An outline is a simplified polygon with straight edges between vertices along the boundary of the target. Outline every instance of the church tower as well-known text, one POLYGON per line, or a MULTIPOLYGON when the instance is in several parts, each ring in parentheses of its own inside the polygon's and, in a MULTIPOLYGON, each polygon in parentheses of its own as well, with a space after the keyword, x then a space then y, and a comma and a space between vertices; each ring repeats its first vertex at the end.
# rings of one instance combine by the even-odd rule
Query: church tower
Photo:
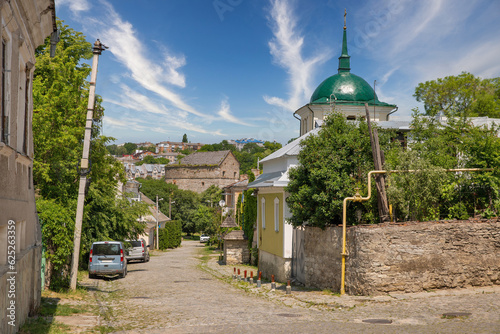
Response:
POLYGON ((341 54, 339 58, 338 73, 327 78, 319 85, 313 93, 309 103, 295 111, 294 115, 300 116, 300 134, 301 136, 315 128, 316 124, 320 122, 334 109, 343 113, 347 119, 353 120, 366 117, 364 104, 367 103, 370 111, 370 117, 372 121, 387 121, 390 114, 394 113, 397 109, 396 105, 379 101, 374 89, 363 78, 351 73, 350 60, 347 44, 346 11, 344 17, 343 37, 341 54))

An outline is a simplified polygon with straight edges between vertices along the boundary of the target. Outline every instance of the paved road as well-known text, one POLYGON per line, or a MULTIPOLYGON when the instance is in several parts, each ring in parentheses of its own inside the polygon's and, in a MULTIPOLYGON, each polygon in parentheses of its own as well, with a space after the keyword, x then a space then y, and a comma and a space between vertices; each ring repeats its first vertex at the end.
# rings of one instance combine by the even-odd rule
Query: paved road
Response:
POLYGON ((474 292, 448 295, 434 295, 420 298, 390 297, 380 299, 372 298, 341 298, 333 296, 325 296, 319 292, 294 292, 294 297, 265 290, 248 292, 199 268, 198 249, 203 246, 198 242, 184 241, 180 248, 152 257, 150 263, 130 263, 127 278, 108 281, 99 280, 98 296, 101 301, 103 313, 109 314, 103 323, 120 329, 119 333, 455 333, 500 333, 500 306, 498 289, 489 290, 485 293, 474 292), (471 316, 463 318, 443 319, 441 314, 454 311, 471 312, 471 316), (361 322, 367 319, 391 319, 392 324, 372 324, 361 322), (313 301, 323 298, 321 303, 307 301, 308 293, 313 301))

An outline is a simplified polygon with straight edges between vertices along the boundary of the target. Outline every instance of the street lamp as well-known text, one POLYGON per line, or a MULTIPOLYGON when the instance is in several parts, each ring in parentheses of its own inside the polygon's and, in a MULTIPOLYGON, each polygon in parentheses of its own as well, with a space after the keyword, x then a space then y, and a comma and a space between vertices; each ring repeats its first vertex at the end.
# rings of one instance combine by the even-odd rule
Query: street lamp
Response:
POLYGON ((158 195, 156 195, 156 248, 159 249, 159 230, 158 213, 159 209, 158 206, 158 202, 164 199, 162 198, 158 199, 158 195))

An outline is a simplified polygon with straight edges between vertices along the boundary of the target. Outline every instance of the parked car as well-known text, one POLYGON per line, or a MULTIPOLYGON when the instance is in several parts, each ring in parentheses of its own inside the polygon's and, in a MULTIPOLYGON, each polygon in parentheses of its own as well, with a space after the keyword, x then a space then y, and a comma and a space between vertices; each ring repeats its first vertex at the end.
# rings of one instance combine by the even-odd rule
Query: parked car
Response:
POLYGON ((126 243, 131 245, 131 247, 127 248, 126 253, 126 257, 128 261, 133 260, 139 260, 143 262, 148 262, 150 258, 149 251, 148 249, 149 245, 146 245, 145 241, 142 238, 138 240, 129 240, 125 241, 126 243))
POLYGON ((117 274, 123 279, 127 273, 127 261, 124 255, 124 246, 122 242, 116 241, 100 241, 93 243, 90 250, 89 263, 89 278, 95 278, 102 275, 112 275, 117 274))
POLYGON ((208 242, 210 240, 210 236, 203 234, 200 237, 200 242, 208 242))

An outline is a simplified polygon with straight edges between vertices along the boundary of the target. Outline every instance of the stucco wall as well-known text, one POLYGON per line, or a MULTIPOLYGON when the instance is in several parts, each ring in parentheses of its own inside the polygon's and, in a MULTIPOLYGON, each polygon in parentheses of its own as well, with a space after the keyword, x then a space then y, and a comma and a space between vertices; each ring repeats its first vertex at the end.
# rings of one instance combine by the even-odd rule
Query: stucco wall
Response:
POLYGON ((3 313, 0 317, 0 333, 16 333, 27 319, 28 315, 33 315, 40 305, 41 285, 41 278, 40 274, 41 266, 41 246, 34 246, 15 255, 16 257, 15 275, 8 274, 8 270, 7 266, 0 268, 0 296, 3 296, 0 300, 0 309, 3 313), (15 312, 14 327, 8 324, 13 320, 8 316, 12 315, 8 309, 12 300, 15 300, 15 312), (15 276, 15 298, 9 298, 10 282, 6 280, 15 276))
MULTIPOLYGON (((347 294, 376 295, 395 291, 406 292, 416 292, 431 289, 482 286, 500 284, 500 219, 480 221, 425 222, 396 225, 380 225, 354 226, 348 228, 348 256, 346 262, 346 290, 347 294)), ((304 249, 306 286, 339 291, 341 270, 341 227, 333 227, 323 230, 316 228, 306 227, 305 231, 304 249)))
POLYGON ((291 259, 285 259, 283 258, 259 249, 259 260, 258 264, 260 272, 261 271, 264 278, 271 279, 271 275, 275 275, 275 280, 281 282, 286 282, 291 276, 291 259))
POLYGON ((258 201, 258 213, 259 243, 259 248, 269 253, 282 257, 284 256, 283 235, 284 231, 283 224, 283 193, 269 193, 265 194, 259 194, 257 199, 258 201), (276 197, 279 201, 279 231, 275 231, 275 203, 276 197), (262 227, 262 199, 265 199, 265 228, 262 227))

